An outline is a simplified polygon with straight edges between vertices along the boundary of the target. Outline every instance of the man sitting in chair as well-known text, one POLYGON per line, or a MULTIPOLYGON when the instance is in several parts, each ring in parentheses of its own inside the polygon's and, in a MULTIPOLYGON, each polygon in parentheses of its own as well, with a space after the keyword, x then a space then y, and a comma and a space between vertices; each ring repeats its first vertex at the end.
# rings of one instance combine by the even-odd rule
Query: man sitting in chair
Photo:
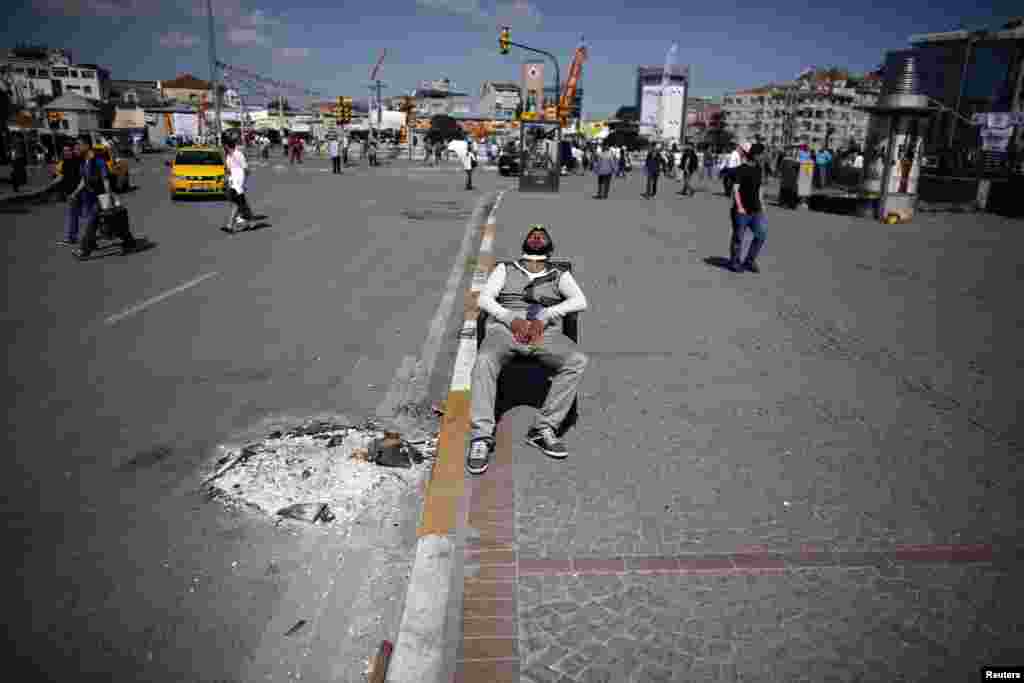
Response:
POLYGON ((494 445, 495 411, 498 378, 503 366, 515 355, 525 355, 555 371, 548 394, 532 428, 528 432, 526 442, 553 458, 564 458, 568 454, 565 445, 556 437, 556 431, 565 419, 575 399, 587 358, 562 331, 562 316, 587 309, 586 298, 571 273, 547 266, 546 261, 555 249, 545 225, 532 225, 524 240, 520 259, 508 265, 500 263, 494 268, 478 299, 479 307, 489 315, 484 340, 479 349, 472 375, 471 438, 466 467, 471 474, 481 474, 487 470, 494 445))

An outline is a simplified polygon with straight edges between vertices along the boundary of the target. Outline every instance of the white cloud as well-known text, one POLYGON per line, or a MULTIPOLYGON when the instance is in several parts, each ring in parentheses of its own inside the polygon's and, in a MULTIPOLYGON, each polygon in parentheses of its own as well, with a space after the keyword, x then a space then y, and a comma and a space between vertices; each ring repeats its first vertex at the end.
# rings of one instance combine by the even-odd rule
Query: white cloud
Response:
MULTIPOLYGON (((284 23, 280 19, 261 9, 248 9, 242 5, 241 0, 213 0, 212 5, 214 17, 223 24, 228 42, 237 46, 254 45, 268 45, 271 41, 269 30, 284 23)), ((208 12, 206 0, 184 0, 191 15, 197 18, 207 18, 208 12)))
POLYGON ((274 53, 275 57, 283 59, 301 59, 308 58, 311 53, 309 48, 275 48, 274 53))
POLYGON ((505 25, 515 28, 539 28, 542 17, 537 7, 527 0, 499 0, 492 10, 484 9, 477 0, 415 0, 416 4, 425 9, 452 14, 466 18, 479 28, 490 29, 505 25))
POLYGON ((232 27, 227 30, 227 41, 232 44, 237 46, 254 45, 267 45, 270 39, 262 32, 255 28, 232 27))
POLYGON ((186 49, 194 47, 200 42, 198 37, 190 34, 186 34, 176 31, 172 31, 159 36, 159 42, 162 47, 173 49, 186 49))
POLYGON ((538 8, 527 0, 511 0, 507 2, 499 2, 495 10, 496 24, 504 25, 535 28, 539 27, 542 20, 542 16, 538 8))
POLYGON ((139 16, 154 14, 160 9, 161 3, 157 0, 32 0, 32 6, 37 12, 47 15, 120 17, 139 16))
POLYGON ((478 0, 416 0, 416 4, 428 9, 475 17, 482 13, 478 0))

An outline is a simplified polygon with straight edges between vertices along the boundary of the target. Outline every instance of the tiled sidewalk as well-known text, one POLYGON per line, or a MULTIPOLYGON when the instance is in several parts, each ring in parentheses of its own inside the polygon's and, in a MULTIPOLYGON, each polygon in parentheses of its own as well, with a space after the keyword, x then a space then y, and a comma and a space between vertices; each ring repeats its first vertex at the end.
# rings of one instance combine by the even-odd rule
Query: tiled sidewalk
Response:
POLYGON ((1022 325, 1011 298, 1001 297, 1015 267, 994 245, 1020 241, 1014 226, 991 217, 890 227, 856 219, 771 209, 762 275, 735 276, 705 262, 727 250, 727 200, 704 193, 681 200, 667 184, 655 202, 639 200, 642 175, 612 182, 610 201, 589 201, 594 182, 569 178, 558 197, 509 194, 499 212, 495 255, 512 255, 530 222, 550 222, 560 255, 573 258, 591 306, 583 317, 582 345, 591 360, 581 388, 581 424, 568 435, 570 458, 555 462, 519 442, 533 415, 528 408, 511 412, 500 424, 495 462, 484 476, 470 479, 463 628, 456 681, 633 683, 665 681, 972 681, 983 664, 1024 662, 1024 605, 1015 588, 1023 558, 1014 491, 1020 481, 1013 413, 1020 399, 1011 355, 1022 325))

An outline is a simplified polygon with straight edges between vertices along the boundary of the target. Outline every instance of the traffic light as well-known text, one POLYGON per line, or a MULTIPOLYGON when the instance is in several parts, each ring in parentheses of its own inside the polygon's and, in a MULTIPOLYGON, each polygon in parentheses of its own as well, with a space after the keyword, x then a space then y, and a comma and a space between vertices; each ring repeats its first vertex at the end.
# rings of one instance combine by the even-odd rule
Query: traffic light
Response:
POLYGON ((335 109, 335 117, 340 121, 343 117, 343 102, 344 98, 340 96, 337 99, 337 103, 335 109))
POLYGON ((499 39, 500 52, 505 55, 509 54, 510 44, 510 30, 507 26, 502 28, 499 39))

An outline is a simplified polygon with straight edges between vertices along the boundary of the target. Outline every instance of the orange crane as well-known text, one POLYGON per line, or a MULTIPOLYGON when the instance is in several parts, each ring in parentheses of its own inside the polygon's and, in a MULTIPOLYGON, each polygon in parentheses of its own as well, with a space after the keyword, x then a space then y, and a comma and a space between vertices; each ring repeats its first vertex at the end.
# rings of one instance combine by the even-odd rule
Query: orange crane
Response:
POLYGON ((567 123, 572 102, 576 94, 579 78, 580 80, 582 65, 587 57, 587 52, 581 35, 580 43, 575 52, 573 60, 569 68, 567 79, 560 97, 557 114, 560 121, 560 125, 564 127, 567 123))

